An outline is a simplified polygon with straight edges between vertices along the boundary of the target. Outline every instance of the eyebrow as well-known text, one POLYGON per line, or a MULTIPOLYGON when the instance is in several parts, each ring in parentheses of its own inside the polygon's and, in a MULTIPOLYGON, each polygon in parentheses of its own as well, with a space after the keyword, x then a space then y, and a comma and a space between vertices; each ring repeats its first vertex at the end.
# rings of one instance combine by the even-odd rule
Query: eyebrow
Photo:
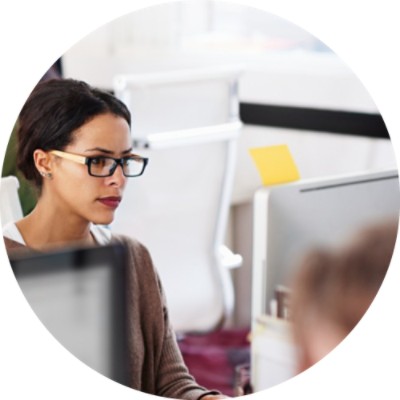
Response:
MULTIPOLYGON (((94 147, 96 148, 86 149, 85 152, 87 152, 98 151, 109 155, 113 155, 114 153, 113 151, 99 147, 94 147)), ((121 152, 121 154, 128 154, 132 152, 132 147, 128 149, 121 152)))

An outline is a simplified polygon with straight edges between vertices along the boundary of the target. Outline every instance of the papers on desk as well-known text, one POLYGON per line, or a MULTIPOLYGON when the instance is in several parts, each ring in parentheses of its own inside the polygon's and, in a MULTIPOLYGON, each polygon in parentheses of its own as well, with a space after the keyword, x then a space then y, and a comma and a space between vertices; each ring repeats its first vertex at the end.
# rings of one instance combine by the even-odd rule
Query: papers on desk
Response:
POLYGON ((290 326, 290 322, 284 319, 262 314, 257 320, 254 328, 252 334, 251 357, 252 361, 252 382, 255 392, 267 389, 283 382, 295 375, 296 350, 291 337, 290 326))

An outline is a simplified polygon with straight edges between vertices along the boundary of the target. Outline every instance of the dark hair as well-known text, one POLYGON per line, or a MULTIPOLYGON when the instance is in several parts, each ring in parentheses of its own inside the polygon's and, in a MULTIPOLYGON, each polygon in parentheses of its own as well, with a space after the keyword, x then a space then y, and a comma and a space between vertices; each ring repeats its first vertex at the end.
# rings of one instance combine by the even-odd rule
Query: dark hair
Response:
POLYGON ((34 182, 39 189, 42 185, 42 179, 34 164, 33 154, 36 149, 49 150, 57 149, 62 150, 73 141, 75 131, 96 116, 108 113, 123 117, 131 127, 131 118, 129 110, 123 103, 110 93, 92 87, 81 81, 70 79, 54 79, 38 84, 28 98, 19 115, 17 126, 18 143, 17 160, 17 166, 27 179, 34 182))

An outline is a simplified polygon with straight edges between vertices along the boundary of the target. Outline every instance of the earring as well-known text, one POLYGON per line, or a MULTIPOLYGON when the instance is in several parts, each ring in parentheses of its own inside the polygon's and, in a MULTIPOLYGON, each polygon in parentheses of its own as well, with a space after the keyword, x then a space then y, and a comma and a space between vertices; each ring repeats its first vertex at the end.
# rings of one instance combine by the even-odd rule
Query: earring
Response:
POLYGON ((52 179, 52 177, 53 177, 51 173, 46 173, 42 171, 41 173, 40 171, 41 176, 46 177, 50 179, 52 179))

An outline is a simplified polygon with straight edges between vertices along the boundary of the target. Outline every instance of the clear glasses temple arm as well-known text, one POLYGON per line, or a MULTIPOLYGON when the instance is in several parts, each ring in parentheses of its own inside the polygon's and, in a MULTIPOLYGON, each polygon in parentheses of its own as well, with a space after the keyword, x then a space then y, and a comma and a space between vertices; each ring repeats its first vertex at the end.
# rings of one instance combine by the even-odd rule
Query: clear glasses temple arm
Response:
POLYGON ((51 150, 50 153, 62 158, 77 162, 77 163, 86 164, 87 157, 86 159, 86 157, 73 154, 67 153, 61 151, 55 150, 51 150))

